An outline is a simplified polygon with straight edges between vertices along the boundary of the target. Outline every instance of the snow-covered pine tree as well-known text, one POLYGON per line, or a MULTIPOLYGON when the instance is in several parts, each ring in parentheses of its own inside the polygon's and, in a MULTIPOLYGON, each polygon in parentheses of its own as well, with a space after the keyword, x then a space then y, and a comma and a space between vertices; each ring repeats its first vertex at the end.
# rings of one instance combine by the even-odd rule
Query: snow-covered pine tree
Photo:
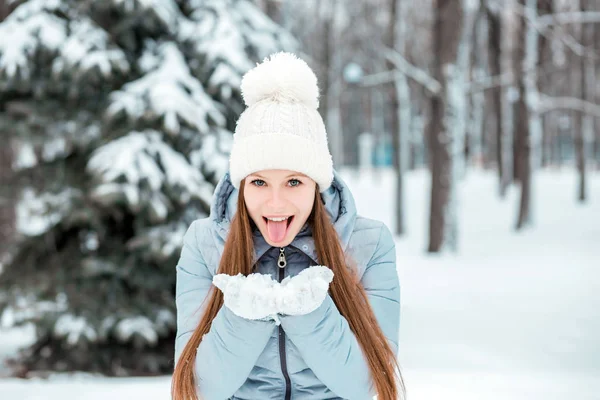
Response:
POLYGON ((194 219, 207 215, 215 184, 225 171, 232 132, 243 104, 239 89, 242 74, 271 52, 296 49, 296 41, 247 0, 24 0, 0 25, 0 132, 3 146, 13 146, 13 173, 0 196, 13 196, 18 202, 16 222, 19 239, 2 265, 0 276, 1 321, 4 327, 34 322, 38 340, 13 362, 21 375, 40 370, 64 371, 81 370, 117 375, 166 373, 172 371, 175 322, 175 267, 186 228, 194 219))

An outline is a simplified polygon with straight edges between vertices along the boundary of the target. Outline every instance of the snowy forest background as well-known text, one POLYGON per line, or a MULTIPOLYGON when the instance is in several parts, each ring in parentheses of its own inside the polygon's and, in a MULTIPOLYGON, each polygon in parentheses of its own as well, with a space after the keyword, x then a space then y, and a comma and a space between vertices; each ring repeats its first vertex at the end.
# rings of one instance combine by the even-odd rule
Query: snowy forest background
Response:
MULTIPOLYGON (((582 268, 600 265, 599 239, 598 174, 600 167, 600 58, 600 2, 593 0, 255 0, 0 0, 0 334, 28 326, 33 340, 8 350, 0 375, 23 378, 46 377, 57 373, 81 371, 115 377, 168 375, 173 369, 175 267, 186 229, 193 220, 206 216, 215 185, 227 168, 228 153, 236 120, 243 108, 239 87, 242 74, 275 50, 293 51, 305 59, 318 75, 321 93, 320 110, 327 126, 334 163, 343 172, 370 213, 385 220, 397 235, 399 270, 409 261, 426 269, 433 258, 450 267, 464 264, 457 257, 482 250, 466 239, 476 226, 489 226, 493 238, 504 237, 512 250, 517 240, 535 264, 545 245, 572 228, 581 239, 584 227, 575 221, 580 206, 587 210, 581 221, 596 221, 585 235, 582 268), (523 232, 539 230, 546 217, 567 214, 552 238, 527 243, 523 232), (511 211, 481 213, 477 206, 486 202, 511 211), (383 193, 384 199, 364 197, 373 191, 383 193), (410 222, 417 211, 427 217, 410 222), (390 212, 376 215, 383 203, 390 212), (485 176, 485 185, 470 182, 485 176), (405 254, 418 251, 418 261, 405 254), (415 198, 415 190, 427 192, 415 198)), ((583 351, 600 356, 600 344, 585 335, 583 351)), ((598 311, 588 317, 599 333, 598 311)), ((500 238, 486 243, 487 248, 500 247, 500 238)), ((586 276, 597 287, 600 273, 586 276)), ((448 272, 422 269, 441 278, 448 272)), ((600 364, 591 369, 600 376, 600 364)))

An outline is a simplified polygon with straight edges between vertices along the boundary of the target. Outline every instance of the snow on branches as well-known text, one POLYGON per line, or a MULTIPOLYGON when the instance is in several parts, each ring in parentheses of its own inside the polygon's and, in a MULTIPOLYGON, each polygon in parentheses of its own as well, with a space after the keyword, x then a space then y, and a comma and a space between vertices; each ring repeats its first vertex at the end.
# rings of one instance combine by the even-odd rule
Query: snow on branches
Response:
POLYGON ((23 92, 34 89, 38 91, 43 88, 33 85, 38 81, 36 74, 48 75, 47 86, 56 90, 68 91, 71 96, 76 96, 78 91, 77 83, 92 84, 101 84, 128 73, 130 66, 124 53, 111 42, 108 33, 85 15, 80 15, 60 0, 31 0, 18 7, 0 26, 0 90, 14 89, 23 92), (40 64, 40 58, 46 62, 40 64))
POLYGON ((163 127, 168 134, 177 135, 181 130, 180 120, 202 133, 208 133, 211 124, 222 126, 227 122, 211 97, 205 92, 201 83, 191 75, 184 57, 176 45, 171 42, 166 42, 154 47, 153 42, 147 42, 144 66, 156 64, 157 68, 138 79, 127 84, 120 90, 112 93, 106 116, 110 119, 116 119, 124 114, 130 119, 145 119, 152 120, 163 117, 163 127), (154 51, 161 62, 151 62, 154 51))
POLYGON ((210 204, 213 188, 204 178, 200 172, 190 164, 182 154, 175 151, 163 141, 160 133, 155 131, 132 132, 97 149, 93 154, 87 165, 87 171, 99 182, 90 194, 93 200, 105 206, 124 204, 136 214, 143 208, 148 209, 148 216, 152 222, 156 223, 165 221, 174 207, 184 205, 194 198, 206 205, 210 204))

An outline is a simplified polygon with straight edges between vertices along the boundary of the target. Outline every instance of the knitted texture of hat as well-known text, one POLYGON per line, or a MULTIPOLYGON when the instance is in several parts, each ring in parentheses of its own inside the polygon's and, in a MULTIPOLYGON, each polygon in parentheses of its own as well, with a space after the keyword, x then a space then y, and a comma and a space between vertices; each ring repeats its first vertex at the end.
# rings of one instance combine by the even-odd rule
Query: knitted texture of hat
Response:
POLYGON ((328 149, 326 130, 322 119, 317 110, 319 103, 319 91, 315 74, 305 62, 290 53, 281 52, 273 54, 244 75, 241 85, 242 95, 247 106, 237 122, 230 159, 230 177, 233 185, 238 188, 242 179, 255 172, 271 169, 289 170, 305 174, 317 182, 320 192, 328 189, 333 179, 332 159, 328 149))

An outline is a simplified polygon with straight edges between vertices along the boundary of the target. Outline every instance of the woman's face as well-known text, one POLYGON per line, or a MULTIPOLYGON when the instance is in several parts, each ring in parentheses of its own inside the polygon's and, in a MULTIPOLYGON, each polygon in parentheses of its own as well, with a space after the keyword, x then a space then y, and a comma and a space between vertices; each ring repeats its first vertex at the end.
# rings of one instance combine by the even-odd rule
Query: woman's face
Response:
POLYGON ((244 196, 246 207, 250 216, 267 242, 273 247, 284 247, 291 243, 311 214, 315 197, 316 185, 315 181, 303 174, 294 171, 284 170, 264 170, 251 174, 245 178, 244 196))

